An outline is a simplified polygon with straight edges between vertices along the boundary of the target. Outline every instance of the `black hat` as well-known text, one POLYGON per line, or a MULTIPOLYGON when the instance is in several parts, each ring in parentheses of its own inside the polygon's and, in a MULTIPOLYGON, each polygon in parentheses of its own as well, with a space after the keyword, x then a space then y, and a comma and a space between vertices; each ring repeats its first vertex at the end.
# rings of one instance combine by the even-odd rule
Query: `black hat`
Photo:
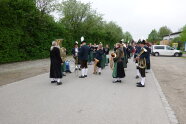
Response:
POLYGON ((144 41, 143 39, 140 44, 144 44, 145 46, 146 42, 145 39, 144 41))
POLYGON ((124 41, 119 41, 120 44, 124 43, 122 42, 124 41))

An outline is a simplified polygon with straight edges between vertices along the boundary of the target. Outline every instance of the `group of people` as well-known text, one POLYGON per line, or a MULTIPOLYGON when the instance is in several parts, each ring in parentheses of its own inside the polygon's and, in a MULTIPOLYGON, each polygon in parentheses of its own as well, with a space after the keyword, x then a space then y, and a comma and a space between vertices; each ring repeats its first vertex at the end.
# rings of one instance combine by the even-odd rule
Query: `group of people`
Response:
MULTIPOLYGON (((93 74, 97 75, 95 74, 101 75, 103 69, 110 63, 110 66, 113 71, 112 74, 113 79, 114 77, 113 83, 117 83, 117 82, 121 83, 122 81, 121 79, 125 77, 125 68, 127 68, 128 59, 134 58, 134 60, 136 64, 136 79, 141 78, 140 82, 137 82, 137 87, 145 87, 145 83, 146 69, 150 69, 150 55, 151 51, 150 46, 146 44, 145 40, 141 41, 140 39, 137 43, 130 44, 126 44, 121 41, 120 42, 115 44, 114 48, 114 52, 110 54, 110 49, 108 45, 107 44, 104 48, 102 43, 92 45, 91 43, 87 45, 85 40, 83 40, 80 45, 80 48, 77 41, 75 42, 74 47, 71 52, 75 61, 75 65, 76 65, 75 69, 80 70, 81 70, 81 74, 78 78, 86 78, 88 75, 88 65, 92 65, 92 63, 94 68, 93 70, 93 74)), ((52 45, 50 51, 50 57, 51 61, 50 72, 51 83, 57 83, 57 85, 61 85, 62 84, 61 79, 64 74, 63 74, 65 58, 63 52, 67 52, 65 51, 67 50, 59 45, 62 40, 57 40, 52 42, 52 45)))
POLYGON ((86 45, 86 41, 82 41, 80 47, 78 47, 78 42, 75 42, 74 48, 72 50, 72 54, 75 61, 76 69, 82 70, 81 71, 81 76, 79 76, 79 78, 83 78, 87 77, 88 69, 88 65, 90 65, 94 64, 94 67, 93 74, 97 74, 101 75, 101 70, 105 68, 105 66, 107 66, 109 62, 109 52, 110 50, 108 45, 104 48, 101 42, 99 45, 94 44, 93 46, 91 43, 88 45, 86 45))

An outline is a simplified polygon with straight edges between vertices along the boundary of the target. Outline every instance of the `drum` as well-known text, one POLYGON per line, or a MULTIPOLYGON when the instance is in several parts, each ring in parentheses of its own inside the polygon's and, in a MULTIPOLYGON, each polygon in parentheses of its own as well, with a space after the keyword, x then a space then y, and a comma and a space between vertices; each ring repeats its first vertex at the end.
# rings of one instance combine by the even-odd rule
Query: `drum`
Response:
POLYGON ((75 70, 76 64, 75 66, 75 61, 73 60, 68 60, 68 63, 70 72, 74 72, 75 70))

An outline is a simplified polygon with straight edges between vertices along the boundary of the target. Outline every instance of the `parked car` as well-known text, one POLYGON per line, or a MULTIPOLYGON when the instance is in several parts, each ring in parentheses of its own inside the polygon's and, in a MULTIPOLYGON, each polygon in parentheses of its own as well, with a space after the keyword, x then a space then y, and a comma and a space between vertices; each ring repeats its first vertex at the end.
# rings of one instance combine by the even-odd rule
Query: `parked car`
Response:
POLYGON ((182 56, 182 51, 178 50, 177 50, 174 48, 167 45, 152 45, 152 50, 151 54, 155 56, 163 55, 168 56, 174 56, 179 57, 177 56, 182 56))

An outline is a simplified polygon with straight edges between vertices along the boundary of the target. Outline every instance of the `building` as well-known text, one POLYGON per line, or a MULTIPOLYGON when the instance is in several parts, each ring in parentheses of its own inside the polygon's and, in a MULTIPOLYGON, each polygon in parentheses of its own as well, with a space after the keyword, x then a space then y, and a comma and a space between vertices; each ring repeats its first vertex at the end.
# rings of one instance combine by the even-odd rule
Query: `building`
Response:
POLYGON ((179 32, 172 33, 168 35, 165 35, 163 38, 163 40, 171 40, 177 37, 179 37, 182 32, 181 31, 179 32))

